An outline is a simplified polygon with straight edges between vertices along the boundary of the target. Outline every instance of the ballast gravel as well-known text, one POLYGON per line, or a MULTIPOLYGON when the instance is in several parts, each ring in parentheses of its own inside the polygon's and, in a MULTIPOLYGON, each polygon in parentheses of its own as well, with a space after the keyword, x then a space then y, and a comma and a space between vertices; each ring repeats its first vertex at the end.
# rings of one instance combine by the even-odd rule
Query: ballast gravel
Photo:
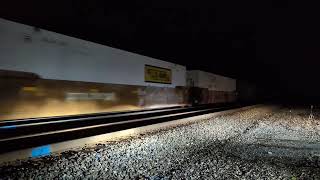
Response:
POLYGON ((218 117, 205 116, 208 117, 196 123, 151 133, 121 141, 109 142, 98 145, 94 148, 87 148, 77 151, 71 151, 60 154, 22 162, 18 161, 14 164, 0 167, 1 179, 148 179, 152 180, 169 179, 320 179, 320 167, 315 154, 320 152, 317 144, 320 140, 320 116, 315 113, 310 119, 308 108, 297 109, 272 106, 261 106, 218 117), (303 158, 294 158, 298 154, 303 158), (309 151, 305 154, 299 151, 309 151), (289 154, 283 158, 282 154, 289 154))

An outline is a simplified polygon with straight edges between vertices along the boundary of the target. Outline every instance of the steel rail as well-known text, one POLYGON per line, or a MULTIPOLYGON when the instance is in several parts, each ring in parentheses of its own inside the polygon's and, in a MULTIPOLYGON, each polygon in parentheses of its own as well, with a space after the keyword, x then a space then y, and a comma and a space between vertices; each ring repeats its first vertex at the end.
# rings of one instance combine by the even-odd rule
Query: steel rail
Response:
POLYGON ((165 109, 146 112, 140 112, 111 115, 92 116, 72 119, 67 118, 64 122, 62 118, 60 122, 57 118, 55 121, 40 122, 24 124, 18 124, 16 128, 10 129, 6 129, 7 133, 1 133, 0 144, 0 153, 31 147, 69 140, 101 134, 137 127, 174 120, 219 111, 235 108, 240 106, 213 107, 207 106, 182 108, 165 109), (10 130, 16 133, 8 133, 10 130), (80 122, 86 122, 81 124, 80 122), (29 131, 25 130, 29 129, 29 131))

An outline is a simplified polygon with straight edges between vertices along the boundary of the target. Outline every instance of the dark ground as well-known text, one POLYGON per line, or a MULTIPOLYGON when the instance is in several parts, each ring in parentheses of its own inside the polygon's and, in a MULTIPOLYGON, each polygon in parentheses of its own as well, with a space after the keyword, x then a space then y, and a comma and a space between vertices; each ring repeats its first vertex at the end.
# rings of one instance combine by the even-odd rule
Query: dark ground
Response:
POLYGON ((85 178, 94 179, 216 179, 320 179, 320 112, 318 108, 311 113, 307 107, 260 106, 255 108, 213 118, 210 114, 200 117, 198 123, 143 135, 122 141, 108 142, 99 145, 95 148, 69 152, 40 159, 23 162, 17 161, 14 166, 2 166, 0 170, 3 179, 20 179, 25 178, 30 179, 81 179, 85 178))

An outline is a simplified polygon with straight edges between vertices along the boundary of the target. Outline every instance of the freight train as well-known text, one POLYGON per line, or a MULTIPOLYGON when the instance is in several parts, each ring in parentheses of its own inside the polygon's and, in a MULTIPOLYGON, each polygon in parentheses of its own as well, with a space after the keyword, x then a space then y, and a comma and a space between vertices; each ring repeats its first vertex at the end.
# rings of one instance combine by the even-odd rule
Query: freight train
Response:
POLYGON ((237 98, 236 80, 206 72, 197 70, 187 71, 185 66, 180 65, 140 55, 79 39, 3 19, 0 19, 0 96, 1 100, 0 109, 0 120, 9 120, 16 119, 58 116, 91 113, 138 110, 148 108, 157 108, 175 106, 183 106, 197 104, 236 102, 237 98))

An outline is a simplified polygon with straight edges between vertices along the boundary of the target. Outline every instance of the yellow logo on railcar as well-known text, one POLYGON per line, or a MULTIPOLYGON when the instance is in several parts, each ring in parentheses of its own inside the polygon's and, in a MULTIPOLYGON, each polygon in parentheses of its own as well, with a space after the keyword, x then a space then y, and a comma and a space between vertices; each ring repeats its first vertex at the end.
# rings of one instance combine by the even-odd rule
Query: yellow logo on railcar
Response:
POLYGON ((161 83, 166 84, 171 84, 172 80, 172 74, 170 69, 169 69, 158 67, 147 65, 145 65, 145 82, 161 83))

